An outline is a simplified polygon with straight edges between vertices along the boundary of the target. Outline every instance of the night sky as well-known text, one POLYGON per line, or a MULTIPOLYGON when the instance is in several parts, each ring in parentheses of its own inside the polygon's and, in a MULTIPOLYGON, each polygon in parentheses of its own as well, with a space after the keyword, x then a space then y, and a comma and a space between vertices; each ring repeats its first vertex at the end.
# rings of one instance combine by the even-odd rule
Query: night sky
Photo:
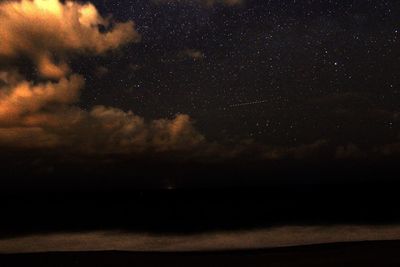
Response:
POLYGON ((129 45, 105 57, 80 59, 73 66, 87 78, 87 87, 79 104, 85 107, 101 104, 113 106, 132 111, 146 118, 172 117, 178 113, 189 114, 195 121, 196 128, 210 140, 220 141, 250 139, 270 145, 295 145, 312 143, 322 140, 338 145, 354 144, 359 147, 380 145, 398 142, 399 128, 398 120, 399 80, 399 22, 400 4, 396 1, 265 1, 248 0, 234 5, 216 3, 208 5, 200 1, 94 1, 103 15, 111 14, 118 21, 134 20, 142 37, 141 42, 129 45), (98 68, 93 71, 93 64, 98 68))

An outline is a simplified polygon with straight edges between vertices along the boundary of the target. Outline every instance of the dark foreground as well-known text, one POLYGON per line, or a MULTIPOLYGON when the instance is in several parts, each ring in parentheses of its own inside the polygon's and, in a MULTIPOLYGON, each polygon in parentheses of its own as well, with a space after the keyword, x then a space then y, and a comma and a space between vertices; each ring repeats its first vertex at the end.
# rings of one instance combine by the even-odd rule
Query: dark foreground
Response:
POLYGON ((400 266, 400 241, 381 241, 377 242, 364 242, 317 245, 287 248, 281 248, 250 251, 229 252, 183 253, 152 253, 118 252, 113 251, 107 252, 71 252, 28 254, 0 255, 0 266, 4 267, 13 266, 35 267, 36 266, 94 267, 111 266, 109 267, 130 266, 153 266, 157 267, 166 266, 198 267, 215 266, 247 266, 267 266, 272 267, 277 266, 281 267, 302 266, 321 266, 325 267, 336 266, 340 267, 345 266, 349 267, 364 266, 400 266))

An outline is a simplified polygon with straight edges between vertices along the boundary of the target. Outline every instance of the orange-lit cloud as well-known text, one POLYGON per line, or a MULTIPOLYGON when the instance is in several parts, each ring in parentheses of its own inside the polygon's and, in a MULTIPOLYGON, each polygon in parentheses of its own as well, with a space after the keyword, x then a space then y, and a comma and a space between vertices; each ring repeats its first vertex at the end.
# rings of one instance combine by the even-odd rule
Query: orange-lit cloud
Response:
POLYGON ((190 117, 186 115, 177 115, 173 120, 164 119, 147 121, 131 112, 125 112, 116 108, 101 106, 97 106, 88 111, 83 110, 73 105, 79 98, 79 94, 84 85, 83 77, 76 75, 72 75, 67 78, 63 78, 56 82, 50 82, 36 84, 21 79, 15 74, 3 73, 2 78, 3 85, 0 91, 0 144, 4 146, 40 147, 57 146, 93 152, 97 150, 103 152, 138 152, 148 150, 162 151, 187 148, 202 143, 203 137, 193 128, 190 117))
POLYGON ((115 49, 121 45, 140 39, 140 35, 134 30, 134 23, 130 21, 123 23, 113 23, 101 17, 96 8, 90 3, 82 4, 77 2, 67 1, 63 4, 58 0, 24 0, 20 1, 7 1, 0 3, 0 57, 10 58, 25 55, 35 62, 41 75, 48 78, 60 78, 66 75, 70 69, 64 61, 69 53, 88 53, 99 54, 111 49, 115 49), (100 25, 107 28, 111 27, 110 31, 104 33, 99 30, 100 25))
POLYGON ((0 95, 0 123, 14 122, 19 120, 24 116, 38 112, 47 107, 57 105, 65 105, 73 103, 78 99, 80 90, 84 86, 83 78, 77 75, 73 75, 68 78, 61 78, 57 83, 49 82, 37 84, 24 80, 19 80, 10 73, 3 73, 0 77, 4 84, 1 88, 0 95))

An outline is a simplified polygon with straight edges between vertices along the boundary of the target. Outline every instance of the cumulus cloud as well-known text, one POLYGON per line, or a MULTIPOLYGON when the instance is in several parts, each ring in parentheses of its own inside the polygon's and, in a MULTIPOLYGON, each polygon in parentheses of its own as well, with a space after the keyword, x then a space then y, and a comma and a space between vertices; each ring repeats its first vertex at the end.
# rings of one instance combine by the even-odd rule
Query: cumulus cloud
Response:
POLYGON ((188 115, 181 114, 170 120, 166 119, 147 121, 131 112, 126 112, 114 107, 97 106, 88 111, 83 110, 73 105, 79 98, 80 92, 84 86, 84 78, 78 75, 62 78, 58 82, 51 81, 36 84, 22 79, 16 74, 2 73, 0 77, 3 83, 0 92, 0 142, 3 146, 36 147, 67 147, 92 152, 100 150, 104 152, 137 152, 148 150, 162 151, 189 148, 203 142, 203 137, 194 128, 188 115))
POLYGON ((23 0, 21 1, 5 1, 0 4, 0 57, 13 58, 23 55, 29 57, 36 65, 40 74, 44 77, 57 79, 63 77, 69 72, 69 66, 64 62, 69 52, 99 54, 127 43, 139 40, 140 36, 134 29, 134 23, 130 21, 123 23, 114 23, 101 17, 94 5, 90 3, 85 4, 69 1, 62 3, 58 0, 23 0), (105 33, 99 30, 99 26, 112 29, 105 33))
POLYGON ((20 80, 11 73, 3 73, 0 77, 3 76, 3 82, 4 84, 0 93, 0 121, 2 124, 15 122, 21 120, 22 116, 35 113, 48 106, 55 105, 61 105, 70 104, 74 102, 78 99, 80 90, 83 86, 83 78, 77 75, 73 75, 68 78, 61 78, 57 83, 50 82, 38 84, 34 84, 25 80, 20 80))
POLYGON ((70 54, 100 54, 130 42, 138 41, 140 37, 134 28, 134 22, 114 23, 101 17, 95 7, 91 3, 84 4, 70 1, 62 2, 55 0, 23 0, 0 2, 0 57, 7 59, 17 59, 21 56, 28 57, 37 68, 44 81, 38 82, 30 81, 16 71, 0 70, 0 142, 1 146, 22 147, 65 147, 87 151, 124 152, 138 152, 150 149, 160 151, 189 148, 202 142, 204 138, 193 127, 189 116, 182 114, 172 119, 164 119, 149 121, 132 113, 111 107, 98 106, 86 111, 74 105, 79 99, 80 93, 84 86, 84 77, 71 72, 66 60, 70 54), (100 25, 108 29, 100 31, 100 25))

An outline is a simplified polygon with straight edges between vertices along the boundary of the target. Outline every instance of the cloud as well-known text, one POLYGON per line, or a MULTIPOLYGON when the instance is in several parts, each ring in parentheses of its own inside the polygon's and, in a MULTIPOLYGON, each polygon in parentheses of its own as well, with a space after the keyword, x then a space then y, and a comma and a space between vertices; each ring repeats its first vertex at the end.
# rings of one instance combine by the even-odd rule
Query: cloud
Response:
POLYGON ((100 54, 128 43, 138 41, 140 37, 134 28, 134 23, 130 21, 123 23, 114 23, 101 17, 95 7, 91 3, 84 4, 68 1, 63 3, 57 0, 23 0, 0 2, 0 58, 17 60, 22 56, 28 57, 37 68, 42 79, 40 82, 29 80, 16 71, 0 70, 0 142, 1 146, 42 148, 49 147, 60 147, 89 152, 138 152, 146 150, 164 151, 180 149, 184 150, 203 142, 203 136, 196 132, 189 116, 181 114, 172 119, 164 119, 148 121, 134 114, 130 111, 126 112, 114 107, 97 106, 88 111, 75 106, 84 87, 84 77, 72 73, 66 61, 71 54, 100 54), (100 31, 100 25, 108 29, 100 31))
POLYGON ((326 148, 328 144, 327 140, 322 139, 314 142, 310 144, 304 144, 296 146, 284 147, 278 147, 267 149, 263 156, 267 159, 282 159, 289 158, 296 159, 313 158, 317 158, 321 156, 325 152, 323 148, 326 148))
POLYGON ((349 144, 337 147, 336 151, 336 155, 335 155, 337 159, 354 159, 359 158, 363 156, 363 153, 360 148, 356 145, 352 143, 349 143, 349 144))
POLYGON ((134 23, 130 21, 123 23, 113 23, 109 20, 101 17, 94 5, 90 3, 82 4, 70 1, 63 3, 57 0, 23 0, 21 1, 5 1, 0 3, 0 57, 7 58, 16 58, 22 55, 30 58, 36 65, 40 74, 44 77, 57 79, 63 77, 69 72, 69 68, 65 61, 69 53, 85 53, 100 54, 130 42, 140 40, 140 35, 134 30, 134 23), (100 31, 100 26, 110 30, 106 32, 100 31))
POLYGON ((83 86, 83 78, 77 75, 73 75, 68 78, 61 78, 57 83, 50 82, 35 84, 25 80, 18 80, 18 77, 11 73, 0 73, 0 81, 2 75, 4 84, 0 92, 0 124, 12 123, 16 121, 20 121, 24 115, 25 116, 38 112, 44 108, 54 105, 65 105, 73 103, 78 99, 80 90, 83 86))
MULTIPOLYGON (((56 82, 48 82, 40 84, 33 84, 24 80, 3 86, 0 97, 0 134, 0 144, 5 145, 28 147, 45 147, 49 146, 68 147, 89 152, 100 150, 107 152, 137 152, 150 149, 159 151, 179 149, 184 149, 202 142, 204 138, 196 132, 188 115, 181 114, 170 120, 166 119, 147 121, 131 112, 126 112, 117 108, 101 106, 94 107, 88 112, 72 105, 79 98, 79 94, 84 85, 83 78, 77 75, 73 75, 68 78, 63 78, 56 82)), ((8 80, 14 80, 18 78, 8 76, 8 80)))
POLYGON ((379 146, 375 147, 374 149, 374 153, 379 153, 385 156, 393 156, 400 155, 400 142, 393 142, 395 143, 386 144, 379 146))
POLYGON ((154 2, 159 3, 177 3, 196 4, 200 4, 207 7, 211 7, 217 4, 221 4, 227 6, 235 6, 240 5, 244 3, 244 0, 153 0, 154 2))
POLYGON ((181 57, 188 58, 189 58, 195 61, 200 60, 202 60, 204 57, 204 55, 202 51, 194 49, 185 49, 179 53, 181 57))

